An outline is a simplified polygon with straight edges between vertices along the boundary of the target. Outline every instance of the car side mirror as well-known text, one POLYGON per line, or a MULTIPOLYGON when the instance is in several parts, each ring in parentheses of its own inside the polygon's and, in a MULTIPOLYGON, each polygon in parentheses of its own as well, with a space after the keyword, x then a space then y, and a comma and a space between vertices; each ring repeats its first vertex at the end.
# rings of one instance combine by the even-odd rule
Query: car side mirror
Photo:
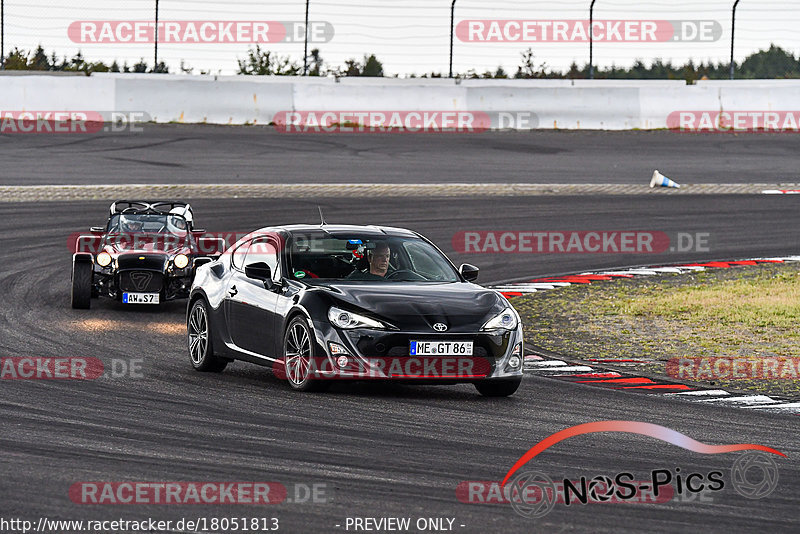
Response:
POLYGON ((473 265, 464 263, 460 266, 459 270, 463 278, 468 281, 473 281, 477 280, 479 273, 479 268, 473 265))
POLYGON ((249 278, 262 281, 266 289, 273 289, 274 284, 270 267, 264 262, 256 262, 245 266, 245 275, 249 278))

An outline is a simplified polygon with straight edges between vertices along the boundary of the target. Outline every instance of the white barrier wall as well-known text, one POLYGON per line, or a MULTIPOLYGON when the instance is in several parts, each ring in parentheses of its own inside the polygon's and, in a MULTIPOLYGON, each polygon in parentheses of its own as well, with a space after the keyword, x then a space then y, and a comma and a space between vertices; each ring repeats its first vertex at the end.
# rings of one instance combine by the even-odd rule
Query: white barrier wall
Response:
POLYGON ((490 116, 492 128, 543 129, 659 129, 668 127, 667 120, 671 113, 679 111, 756 111, 797 110, 800 105, 800 80, 774 80, 709 81, 687 86, 683 81, 562 80, 472 80, 365 78, 342 78, 226 76, 200 76, 104 73, 90 76, 0 75, 0 113, 26 111, 57 111, 142 112, 154 122, 234 124, 269 124, 278 112, 303 111, 462 111, 481 112, 490 116))

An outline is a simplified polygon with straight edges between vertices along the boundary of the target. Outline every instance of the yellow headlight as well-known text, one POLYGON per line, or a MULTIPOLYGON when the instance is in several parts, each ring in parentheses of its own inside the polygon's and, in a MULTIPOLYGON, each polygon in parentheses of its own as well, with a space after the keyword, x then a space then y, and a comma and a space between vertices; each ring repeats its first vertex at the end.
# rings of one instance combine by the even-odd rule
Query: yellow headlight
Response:
POLYGON ((107 266, 112 262, 112 258, 110 254, 103 252, 99 254, 98 253, 96 260, 99 265, 103 267, 107 266))
POLYGON ((186 255, 182 254, 178 254, 174 259, 174 264, 177 268, 182 269, 186 267, 189 263, 189 259, 186 255))

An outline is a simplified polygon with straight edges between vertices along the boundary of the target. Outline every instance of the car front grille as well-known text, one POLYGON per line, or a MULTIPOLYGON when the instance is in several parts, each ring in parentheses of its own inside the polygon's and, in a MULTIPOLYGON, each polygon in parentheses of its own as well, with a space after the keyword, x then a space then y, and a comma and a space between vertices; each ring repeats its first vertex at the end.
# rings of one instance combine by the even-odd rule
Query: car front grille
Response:
POLYGON ((120 289, 125 292, 142 292, 153 293, 161 291, 163 284, 163 277, 162 273, 154 271, 138 270, 132 270, 130 271, 124 271, 120 273, 120 289))

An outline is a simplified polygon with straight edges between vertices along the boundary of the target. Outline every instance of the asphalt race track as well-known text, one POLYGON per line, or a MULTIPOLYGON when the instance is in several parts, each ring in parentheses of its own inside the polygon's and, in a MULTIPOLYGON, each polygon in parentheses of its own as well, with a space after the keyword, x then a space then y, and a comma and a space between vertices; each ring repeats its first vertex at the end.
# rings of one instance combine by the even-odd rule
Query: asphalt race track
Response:
POLYGON ((495 132, 460 134, 292 134, 280 133, 269 127, 237 127, 202 125, 167 125, 143 124, 138 132, 44 135, 1 135, 3 167, 0 185, 143 183, 434 183, 490 182, 647 184, 655 168, 680 183, 800 183, 796 162, 798 143, 795 136, 783 134, 687 134, 668 131, 628 132, 571 131, 495 132), (43 163, 52 160, 60 162, 54 167, 43 163))
MULTIPOLYGON (((797 490, 800 486, 799 416, 689 403, 660 396, 595 388, 530 376, 513 398, 482 399, 471 386, 336 385, 326 394, 296 394, 265 369, 237 362, 218 375, 193 372, 185 349, 184 302, 169 303, 156 310, 128 309, 106 300, 94 300, 88 312, 69 308, 69 234, 103 222, 109 202, 0 204, 3 266, 0 272, 0 356, 95 356, 108 367, 135 364, 138 371, 86 381, 3 380, 0 384, 2 516, 29 519, 161 519, 243 517, 278 517, 281 532, 344 532, 347 517, 452 518, 455 532, 693 532, 797 532, 799 525, 797 490), (662 504, 558 504, 545 518, 529 519, 516 514, 508 504, 465 504, 458 500, 455 489, 462 481, 497 481, 533 444, 569 426, 600 420, 641 421, 665 426, 709 445, 752 443, 778 448, 779 486, 769 497, 749 500, 731 488, 731 466, 740 453, 702 455, 662 441, 633 434, 594 434, 569 438, 539 455, 527 466, 558 480, 630 472, 643 481, 656 469, 694 473, 724 472, 723 491, 682 495, 662 504), (272 481, 286 486, 293 501, 295 488, 324 483, 327 502, 286 502, 267 506, 229 505, 88 505, 71 502, 68 488, 79 481, 272 481)), ((407 167, 406 181, 646 182, 654 167, 673 168, 699 182, 792 182, 798 143, 793 136, 685 136, 668 133, 597 133, 478 134, 464 142, 452 136, 281 136, 264 128, 150 127, 151 145, 121 136, 79 140, 41 136, 3 138, 0 153, 2 184, 219 182, 392 181, 407 167), (526 174, 526 158, 535 158, 526 174)), ((430 198, 270 200, 192 199, 198 224, 212 231, 245 231, 278 222, 317 222, 316 205, 322 205, 329 222, 374 223, 409 227, 427 235, 455 260, 478 264, 484 283, 608 267, 705 259, 787 255, 799 252, 797 196, 650 196, 617 197, 430 198), (452 235, 465 230, 644 230, 709 234, 710 251, 655 254, 453 254, 452 235)))

